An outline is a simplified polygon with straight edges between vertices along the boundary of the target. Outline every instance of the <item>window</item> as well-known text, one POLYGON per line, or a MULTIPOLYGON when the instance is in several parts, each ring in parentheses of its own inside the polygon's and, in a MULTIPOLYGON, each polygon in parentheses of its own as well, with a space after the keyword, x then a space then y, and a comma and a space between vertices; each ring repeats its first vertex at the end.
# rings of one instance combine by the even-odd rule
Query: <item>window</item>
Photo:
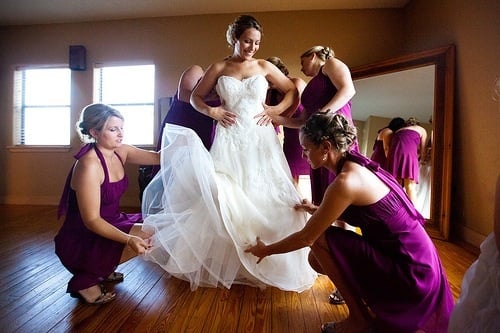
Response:
POLYGON ((154 145, 154 73, 155 69, 154 65, 138 65, 136 66, 123 66, 99 67, 94 70, 94 102, 107 104, 112 106, 121 112, 125 119, 124 127, 125 129, 124 141, 130 144, 139 145, 154 145))
POLYGON ((19 145, 70 145, 70 115, 71 71, 67 68, 20 68, 15 71, 14 94, 14 144, 19 145))

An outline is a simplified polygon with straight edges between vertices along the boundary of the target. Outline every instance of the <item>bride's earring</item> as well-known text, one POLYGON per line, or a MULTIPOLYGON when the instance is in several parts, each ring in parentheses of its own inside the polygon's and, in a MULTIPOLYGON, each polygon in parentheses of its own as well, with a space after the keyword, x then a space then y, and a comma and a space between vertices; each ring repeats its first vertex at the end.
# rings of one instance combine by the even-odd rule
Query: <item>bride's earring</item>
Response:
POLYGON ((322 161, 326 161, 327 160, 327 156, 326 152, 323 156, 322 161))

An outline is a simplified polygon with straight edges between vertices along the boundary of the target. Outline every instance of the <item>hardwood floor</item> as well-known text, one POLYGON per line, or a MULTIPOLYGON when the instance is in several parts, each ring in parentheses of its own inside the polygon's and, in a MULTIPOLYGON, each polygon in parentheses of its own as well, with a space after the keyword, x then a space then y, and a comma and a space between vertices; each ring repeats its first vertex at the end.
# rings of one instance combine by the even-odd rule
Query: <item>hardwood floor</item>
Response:
MULTIPOLYGON (((327 296, 333 287, 327 277, 321 276, 312 289, 302 293, 286 292, 273 288, 262 290, 253 287, 235 286, 228 290, 224 289, 202 288, 192 292, 188 283, 174 278, 167 278, 166 273, 155 264, 136 258, 121 265, 119 271, 125 273, 125 282, 107 286, 115 289, 118 295, 116 300, 103 306, 88 306, 69 296, 65 291, 70 275, 63 267, 54 253, 53 238, 60 224, 56 219, 56 206, 26 206, 0 205, 0 251, 1 255, 0 268, 0 332, 206 332, 252 332, 265 333, 298 332, 319 332, 320 323, 346 318, 347 307, 330 305, 327 296)), ((477 256, 454 244, 435 240, 455 298, 459 295, 461 279, 465 271, 477 256)))

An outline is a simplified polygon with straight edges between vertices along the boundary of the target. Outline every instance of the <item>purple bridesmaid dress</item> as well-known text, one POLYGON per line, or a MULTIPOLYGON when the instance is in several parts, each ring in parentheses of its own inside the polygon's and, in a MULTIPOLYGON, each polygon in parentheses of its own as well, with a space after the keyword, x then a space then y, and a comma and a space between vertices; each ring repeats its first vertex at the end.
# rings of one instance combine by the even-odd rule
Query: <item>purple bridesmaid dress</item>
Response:
MULTIPOLYGON (((173 102, 162 123, 157 148, 161 148, 161 140, 164 128, 167 123, 174 124, 185 127, 190 128, 196 132, 202 141, 208 151, 211 147, 214 136, 214 119, 203 114, 194 109, 190 103, 182 101, 177 98, 177 94, 175 94, 173 102)), ((215 106, 220 105, 220 101, 206 102, 211 106, 215 106)))
POLYGON ((419 133, 413 130, 401 129, 394 133, 392 138, 387 161, 387 170, 397 179, 411 179, 418 183, 419 181, 419 157, 418 150, 420 146, 421 139, 419 133))
POLYGON ((358 297, 362 298, 375 314, 375 331, 390 333, 412 333, 420 329, 428 333, 446 333, 450 316, 454 303, 445 273, 435 246, 424 228, 424 219, 409 200, 402 188, 393 177, 376 163, 356 152, 351 152, 346 155, 346 159, 366 167, 390 188, 390 192, 376 203, 365 206, 349 206, 341 216, 341 220, 361 229, 362 235, 336 227, 331 227, 325 232, 330 251, 340 267, 347 281, 352 282, 358 297))
MULTIPOLYGON (((301 97, 301 102, 304 107, 308 117, 319 110, 330 101, 337 92, 337 90, 327 75, 323 74, 321 68, 318 74, 309 81, 304 90, 301 97)), ((316 170, 311 169, 310 175, 311 179, 311 186, 312 202, 317 205, 321 204, 325 190, 335 177, 335 175, 324 168, 314 169, 316 170)), ((351 103, 350 101, 337 111, 335 112, 344 115, 353 125, 351 111, 351 103)), ((357 142, 350 148, 357 151, 359 150, 357 142)))
MULTIPOLYGON (((80 214, 75 191, 70 186, 74 165, 67 178, 64 190, 59 205, 58 218, 65 214, 64 222, 55 238, 55 252, 63 264, 73 275, 68 284, 67 292, 72 293, 98 284, 112 273, 119 263, 124 248, 124 244, 100 236, 89 230, 85 225, 80 214)), ((116 182, 110 182, 108 170, 103 155, 94 144, 87 144, 74 156, 77 160, 91 149, 95 149, 96 153, 100 160, 104 170, 105 178, 101 186, 101 203, 100 214, 102 218, 112 225, 124 232, 129 233, 134 224, 143 222, 141 214, 127 214, 120 212, 120 199, 128 186, 128 179, 126 173, 123 179, 116 182)))
MULTIPOLYGON (((299 137, 299 129, 283 127, 283 150, 289 166, 293 177, 296 178, 301 175, 308 175, 310 172, 310 167, 306 159, 302 157, 302 148, 300 144, 299 137)), ((299 117, 304 111, 304 107, 300 104, 292 117, 295 118, 299 117)))

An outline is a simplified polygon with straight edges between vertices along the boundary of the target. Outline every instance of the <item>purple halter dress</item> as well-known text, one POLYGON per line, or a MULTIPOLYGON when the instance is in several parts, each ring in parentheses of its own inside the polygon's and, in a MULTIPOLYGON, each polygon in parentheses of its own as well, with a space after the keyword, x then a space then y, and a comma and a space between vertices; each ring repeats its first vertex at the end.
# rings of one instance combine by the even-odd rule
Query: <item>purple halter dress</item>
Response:
POLYGON ((376 163, 356 152, 351 152, 346 155, 346 159, 366 167, 390 188, 390 192, 383 198, 374 204, 366 206, 349 206, 342 215, 340 219, 361 229, 362 235, 336 227, 331 227, 325 232, 330 251, 344 274, 345 279, 351 282, 355 292, 363 299, 376 316, 375 325, 376 332, 395 333, 410 333, 421 329, 428 333, 446 333, 450 316, 454 303, 445 273, 441 264, 436 248, 424 228, 424 219, 411 203, 403 190, 393 177, 376 163))
MULTIPOLYGON (((319 110, 330 101, 337 92, 337 88, 333 84, 327 75, 323 74, 322 67, 318 74, 309 81, 304 90, 301 97, 301 102, 308 117, 319 110)), ((311 169, 310 173, 311 183, 312 202, 317 205, 321 204, 325 190, 335 177, 335 175, 324 168, 320 168, 318 169, 311 169)), ((335 112, 344 115, 353 125, 351 111, 351 103, 350 101, 337 111, 335 112)), ((352 147, 353 150, 357 151, 359 150, 357 142, 352 147)))
MULTIPOLYGON (((157 148, 161 148, 161 140, 164 128, 166 123, 173 124, 193 129, 199 136, 207 150, 210 150, 213 141, 215 128, 214 119, 203 114, 194 109, 190 103, 182 101, 177 98, 177 94, 175 94, 173 102, 162 123, 157 148)), ((221 105, 219 101, 211 101, 206 103, 211 106, 221 105)))
MULTIPOLYGON (((291 171, 292 176, 295 178, 301 175, 306 175, 310 173, 310 167, 306 159, 302 157, 302 148, 300 144, 299 137, 299 129, 283 127, 283 150, 289 166, 291 171)), ((300 116, 303 111, 304 113, 304 108, 300 103, 296 111, 291 118, 296 118, 300 116)))
MULTIPOLYGON (((211 148, 215 134, 216 123, 213 118, 207 116, 197 111, 190 103, 179 100, 176 92, 173 101, 161 125, 156 147, 157 151, 161 150, 163 133, 166 123, 173 124, 189 128, 195 131, 208 151, 211 148)), ((151 167, 151 178, 155 176, 158 172, 160 167, 158 164, 151 167)), ((208 105, 213 107, 218 106, 221 104, 219 100, 214 100, 212 101, 205 101, 208 105)), ((142 200, 142 194, 140 196, 142 200)))
POLYGON ((394 133, 392 138, 387 161, 387 169, 396 179, 411 179, 418 183, 419 181, 419 156, 418 151, 421 139, 419 133, 413 130, 401 129, 394 133))
MULTIPOLYGON (((63 224, 55 238, 55 252, 63 264, 73 275, 68 284, 67 292, 69 293, 88 288, 99 283, 113 272, 119 263, 124 248, 124 244, 100 236, 89 230, 85 225, 81 217, 75 192, 70 186, 74 165, 68 175, 63 193, 59 204, 58 217, 66 216, 63 224)), ((121 197, 129 185, 127 176, 116 182, 110 182, 108 170, 103 155, 94 144, 87 144, 74 156, 77 160, 90 150, 95 149, 103 167, 105 178, 101 186, 101 203, 100 214, 103 219, 125 233, 129 233, 134 224, 142 222, 141 214, 129 214, 121 213, 119 205, 121 197)))

